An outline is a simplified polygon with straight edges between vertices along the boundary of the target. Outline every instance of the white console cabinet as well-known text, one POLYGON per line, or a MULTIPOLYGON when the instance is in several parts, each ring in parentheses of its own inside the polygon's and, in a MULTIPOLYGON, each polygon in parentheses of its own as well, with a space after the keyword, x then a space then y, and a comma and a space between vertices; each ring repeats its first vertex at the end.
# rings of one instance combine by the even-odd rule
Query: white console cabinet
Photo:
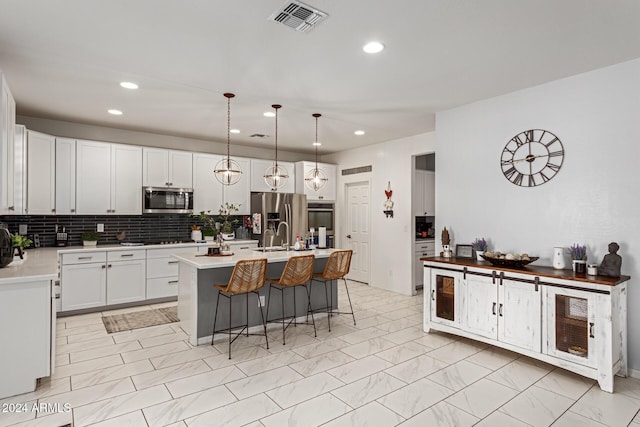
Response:
POLYGON ((627 343, 626 310, 628 276, 615 277, 577 275, 570 270, 555 270, 550 267, 528 267, 522 270, 493 266, 486 262, 466 259, 424 258, 424 331, 428 332, 433 329, 473 339, 511 350, 596 380, 604 391, 613 392, 614 375, 627 376, 627 343))

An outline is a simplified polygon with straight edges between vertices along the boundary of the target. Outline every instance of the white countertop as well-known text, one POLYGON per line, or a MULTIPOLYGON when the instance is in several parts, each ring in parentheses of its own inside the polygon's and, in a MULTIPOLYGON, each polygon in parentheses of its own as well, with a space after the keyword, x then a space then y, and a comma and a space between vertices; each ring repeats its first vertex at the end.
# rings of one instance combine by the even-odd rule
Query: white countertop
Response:
POLYGON ((42 279, 55 279, 58 275, 58 253, 57 248, 41 248, 39 249, 33 249, 25 251, 26 255, 25 259, 20 261, 14 261, 6 267, 0 269, 0 285, 5 284, 27 282, 42 279))
MULTIPOLYGON (((128 251, 135 250, 158 249, 185 248, 192 247, 211 246, 214 242, 182 242, 184 243, 170 244, 140 245, 138 246, 125 246, 117 244, 90 246, 75 246, 63 248, 54 248, 58 249, 60 254, 85 252, 88 251, 128 251)), ((233 244, 256 243, 259 241, 255 240, 233 240, 227 242, 233 244)))
POLYGON ((336 249, 321 249, 298 251, 291 250, 287 251, 263 252, 260 250, 245 249, 236 251, 233 256, 204 256, 204 254, 198 254, 194 252, 178 252, 172 256, 180 261, 199 269, 206 269, 228 267, 232 267, 240 260, 266 258, 268 263, 277 262, 284 262, 293 256, 314 254, 316 258, 327 258, 336 249))

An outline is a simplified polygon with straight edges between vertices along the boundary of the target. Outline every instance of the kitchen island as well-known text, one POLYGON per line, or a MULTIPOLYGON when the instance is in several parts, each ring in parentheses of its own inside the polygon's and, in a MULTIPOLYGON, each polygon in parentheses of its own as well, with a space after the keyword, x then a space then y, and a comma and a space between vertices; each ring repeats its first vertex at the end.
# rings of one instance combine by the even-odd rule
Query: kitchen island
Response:
POLYGON ((26 251, 25 260, 15 261, 0 270, 0 337, 2 337, 2 351, 0 351, 0 364, 3 368, 0 374, 0 399, 35 390, 37 378, 49 376, 53 372, 55 352, 52 347, 55 342, 56 313, 54 303, 54 283, 57 277, 57 251, 53 248, 26 251))
MULTIPOLYGON (((186 332, 192 345, 210 344, 217 298, 217 292, 213 284, 226 284, 237 261, 247 259, 266 258, 268 262, 267 269, 267 278, 279 278, 286 262, 291 256, 315 254, 314 272, 322 272, 333 249, 319 249, 303 251, 283 251, 263 252, 259 250, 243 249, 235 252, 234 256, 203 256, 192 251, 176 253, 172 256, 179 261, 178 315, 182 329, 186 332)), ((240 325, 245 323, 246 315, 246 303, 244 297, 233 298, 234 307, 232 325, 240 325)), ((315 282, 311 287, 311 303, 313 309, 326 306, 324 286, 315 282)), ((296 293, 296 316, 301 317, 307 315, 307 306, 306 293, 299 289, 296 293)), ((220 305, 216 329, 221 330, 228 328, 229 306, 226 302, 220 305)), ((262 320, 258 310, 253 308, 257 304, 254 296, 250 296, 249 321, 250 326, 261 325, 262 320)), ((270 318, 281 317, 281 305, 280 295, 271 293, 275 296, 270 305, 270 318)), ((285 291, 285 314, 289 316, 293 309, 293 291, 285 291)), ((337 308, 338 301, 336 281, 330 283, 333 296, 333 308, 337 308)), ((268 284, 258 291, 265 301, 264 309, 266 314, 266 304, 268 297, 268 284)))

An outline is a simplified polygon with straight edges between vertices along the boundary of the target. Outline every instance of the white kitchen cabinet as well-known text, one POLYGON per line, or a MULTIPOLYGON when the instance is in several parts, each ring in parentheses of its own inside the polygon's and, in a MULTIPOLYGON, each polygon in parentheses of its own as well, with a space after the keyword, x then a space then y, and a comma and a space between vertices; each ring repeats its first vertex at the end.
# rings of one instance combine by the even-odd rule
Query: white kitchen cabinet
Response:
POLYGON ((140 215, 142 212, 142 151, 141 147, 129 145, 117 144, 111 144, 111 196, 110 203, 111 213, 122 215, 140 215))
POLYGON ((318 163, 318 168, 324 171, 328 179, 323 188, 316 192, 305 185, 305 178, 310 171, 316 166, 315 162, 302 161, 302 162, 295 162, 295 192, 305 194, 308 201, 335 201, 337 194, 337 166, 335 165, 323 163, 318 163))
POLYGON ((12 214, 16 213, 13 198, 14 149, 15 129, 16 104, 12 94, 1 70, 0 71, 0 214, 12 214))
POLYGON ((77 197, 76 202, 78 214, 91 214, 95 215, 114 214, 140 214, 142 209, 141 158, 141 147, 92 141, 77 141, 77 159, 76 166, 77 176, 76 183, 77 197))
POLYGON ((62 311, 67 311, 83 309, 102 306, 106 305, 106 263, 104 262, 104 252, 95 255, 86 253, 84 256, 94 258, 97 260, 101 258, 100 254, 102 254, 103 261, 99 262, 73 263, 66 264, 64 254, 62 258, 63 262, 61 270, 61 307, 62 311))
POLYGON ((76 210, 76 140, 65 138, 55 138, 55 204, 56 214, 61 215, 66 215, 75 214, 76 210))
POLYGON ((251 196, 251 179, 250 181, 251 174, 250 159, 237 157, 233 159, 239 164, 241 169, 243 172, 241 178, 232 186, 223 185, 223 203, 234 204, 239 209, 236 215, 249 215, 251 208, 250 204, 251 196))
POLYGON ((413 211, 415 216, 435 216, 435 171, 419 170, 415 170, 414 176, 412 198, 413 211))
POLYGON ((613 392, 614 374, 627 375, 627 287, 628 275, 618 278, 578 275, 569 271, 537 266, 526 270, 489 266, 472 260, 453 259, 426 260, 425 280, 430 282, 431 294, 424 293, 424 330, 428 333, 431 329, 457 335, 487 343, 510 350, 596 380, 604 391, 613 392), (437 277, 462 297, 438 300, 437 277), (451 309, 449 300, 459 307, 451 309))
POLYGON ((30 215, 51 215, 55 213, 55 137, 41 133, 32 131, 27 131, 27 199, 26 212, 30 215))
POLYGON ((143 147, 143 185, 155 187, 193 188, 192 165, 193 158, 191 152, 143 147))
POLYGON ((223 200, 223 186, 216 178, 213 172, 217 163, 222 159, 222 155, 195 153, 193 156, 193 184, 194 196, 193 207, 194 213, 205 211, 211 211, 211 214, 217 215, 223 200))
POLYGON ((435 256, 435 241, 431 240, 432 241, 416 241, 414 251, 414 288, 423 288, 423 280, 424 268, 423 261, 421 261, 421 258, 426 257, 431 257, 435 256))
POLYGON ((264 179, 264 176, 267 169, 273 166, 274 162, 273 160, 251 159, 250 164, 251 167, 250 192, 271 192, 292 193, 296 193, 295 184, 295 164, 290 162, 284 162, 278 161, 278 165, 286 169, 289 176, 288 180, 282 187, 275 189, 267 185, 264 179))
POLYGON ((137 250, 125 251, 111 251, 107 253, 107 268, 106 303, 107 305, 141 301, 146 299, 146 251, 142 249, 137 250))

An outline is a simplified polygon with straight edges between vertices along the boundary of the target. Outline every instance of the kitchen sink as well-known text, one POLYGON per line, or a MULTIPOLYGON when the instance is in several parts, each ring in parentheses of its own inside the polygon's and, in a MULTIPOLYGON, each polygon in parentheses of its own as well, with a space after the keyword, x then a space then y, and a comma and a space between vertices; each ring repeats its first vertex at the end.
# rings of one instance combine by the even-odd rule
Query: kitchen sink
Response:
POLYGON ((269 246, 271 247, 262 248, 262 247, 254 249, 253 248, 254 251, 263 252, 273 252, 286 251, 287 249, 280 246, 269 246))

